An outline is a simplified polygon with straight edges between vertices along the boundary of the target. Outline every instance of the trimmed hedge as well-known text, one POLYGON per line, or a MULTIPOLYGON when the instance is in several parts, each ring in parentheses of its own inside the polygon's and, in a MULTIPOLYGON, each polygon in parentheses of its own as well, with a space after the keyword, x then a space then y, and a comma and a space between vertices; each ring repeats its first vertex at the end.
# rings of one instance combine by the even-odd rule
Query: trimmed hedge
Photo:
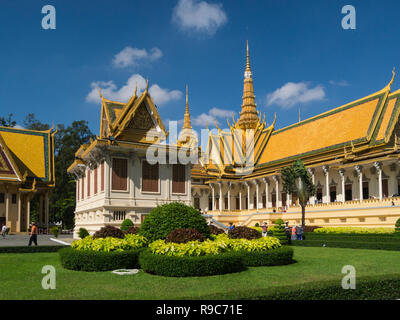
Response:
POLYGON ((12 246, 0 247, 0 254, 3 253, 33 253, 52 252, 56 252, 63 248, 69 247, 67 246, 61 245, 57 245, 55 246, 12 246))
POLYGON ((182 228, 193 228, 200 232, 205 238, 210 238, 210 229, 205 219, 198 210, 179 202, 172 202, 157 207, 151 210, 144 220, 139 230, 139 234, 147 238, 150 242, 161 239, 165 239, 168 234, 175 229, 182 228))
POLYGON ((67 269, 82 271, 105 271, 128 268, 127 269, 139 268, 138 258, 141 249, 134 250, 105 252, 86 250, 77 250, 70 248, 63 248, 59 253, 62 266, 67 269))
POLYGON ((290 264, 295 262, 293 259, 293 249, 289 247, 282 247, 263 251, 240 251, 236 253, 242 258, 243 263, 247 266, 272 266, 285 265, 290 264))
POLYGON ((227 293, 222 293, 202 296, 201 299, 211 300, 212 299, 228 299, 232 300, 247 299, 274 300, 393 300, 399 298, 400 275, 396 275, 378 276, 357 278, 356 283, 356 289, 343 290, 340 279, 330 281, 306 283, 302 285, 278 287, 265 289, 245 290, 238 290, 227 293))
POLYGON ((139 263, 144 271, 148 273, 164 276, 177 277, 202 276, 208 276, 215 275, 238 272, 242 271, 246 269, 241 256, 236 253, 228 252, 215 255, 195 256, 189 256, 179 257, 163 255, 153 254, 148 250, 143 250, 139 256, 139 263))

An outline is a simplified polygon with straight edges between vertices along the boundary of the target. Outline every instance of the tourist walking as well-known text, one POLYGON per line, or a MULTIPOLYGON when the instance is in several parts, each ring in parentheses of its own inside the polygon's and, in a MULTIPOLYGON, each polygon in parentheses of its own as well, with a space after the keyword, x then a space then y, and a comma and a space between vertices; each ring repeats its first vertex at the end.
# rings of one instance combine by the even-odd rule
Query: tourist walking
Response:
POLYGON ((303 232, 303 230, 301 226, 299 226, 301 225, 297 226, 296 231, 297 236, 297 240, 302 240, 303 232))
POLYGON ((7 229, 6 225, 3 225, 1 229, 1 232, 4 239, 5 239, 7 229))
POLYGON ((32 246, 31 245, 33 241, 36 246, 38 245, 37 243, 37 239, 38 229, 34 221, 32 224, 32 226, 30 234, 30 238, 28 246, 32 246))
POLYGON ((265 237, 267 236, 268 226, 266 222, 265 221, 262 227, 261 226, 262 230, 262 236, 265 237))
POLYGON ((293 225, 291 234, 292 236, 292 240, 296 240, 296 227, 297 226, 293 225))

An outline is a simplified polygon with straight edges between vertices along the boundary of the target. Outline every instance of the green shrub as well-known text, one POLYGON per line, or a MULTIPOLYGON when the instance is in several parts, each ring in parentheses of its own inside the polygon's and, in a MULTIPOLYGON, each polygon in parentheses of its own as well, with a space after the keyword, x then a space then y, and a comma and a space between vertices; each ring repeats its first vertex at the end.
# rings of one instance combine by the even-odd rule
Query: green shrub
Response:
POLYGON ((82 239, 90 235, 87 229, 84 228, 80 228, 78 232, 78 236, 82 239))
POLYGON ((59 250, 59 254, 62 266, 67 269, 82 271, 106 271, 120 269, 125 269, 139 268, 138 258, 140 250, 115 251, 107 252, 84 250, 78 250, 71 248, 64 248, 59 250))
POLYGON ((276 225, 283 225, 284 223, 284 221, 283 220, 279 218, 280 219, 275 220, 274 223, 276 225))
POLYGON ((1 247, 0 245, 0 254, 3 253, 32 253, 51 252, 56 252, 61 249, 67 247, 62 245, 46 246, 39 245, 37 246, 7 246, 1 247))
POLYGON ((110 237, 104 238, 96 238, 94 239, 90 236, 83 239, 72 242, 71 247, 74 249, 83 251, 87 250, 94 251, 102 251, 106 252, 115 251, 124 251, 128 250, 141 248, 147 245, 147 240, 143 236, 132 234, 128 234, 123 239, 110 237))
POLYGON ((228 234, 229 238, 234 239, 246 239, 250 240, 260 238, 261 236, 261 234, 256 230, 255 229, 244 226, 238 226, 240 227, 236 227, 231 230, 228 231, 228 234))
POLYGON ((395 231, 396 233, 400 233, 400 217, 396 222, 395 227, 395 231))
POLYGON ((108 237, 119 238, 123 239, 125 235, 124 234, 119 228, 114 227, 110 225, 106 225, 99 230, 95 232, 95 233, 93 236, 94 239, 99 238, 106 238, 108 237))
POLYGON ((281 244, 287 244, 288 242, 288 241, 284 225, 282 224, 277 224, 279 225, 274 225, 272 229, 271 227, 270 234, 268 235, 273 235, 271 236, 275 237, 280 240, 281 244))
POLYGON ((192 256, 213 255, 217 255, 227 251, 262 251, 279 248, 281 245, 278 239, 273 237, 264 237, 252 240, 242 239, 230 239, 226 234, 215 236, 215 240, 207 240, 203 242, 196 241, 192 241, 185 243, 181 243, 165 242, 165 240, 157 240, 149 244, 150 251, 154 254, 174 256, 192 256))
POLYGON ((226 232, 224 230, 213 225, 209 225, 210 234, 215 235, 221 234, 226 232))
POLYGON ((285 246, 286 247, 281 247, 269 250, 259 251, 238 251, 239 256, 241 256, 243 263, 247 266, 272 266, 285 265, 290 264, 294 262, 293 257, 293 249, 289 247, 285 246))
POLYGON ((196 256, 189 256, 179 257, 155 254, 153 254, 148 250, 143 250, 139 256, 139 264, 144 271, 148 273, 164 276, 177 277, 200 276, 207 276, 230 273, 246 270, 241 256, 236 253, 231 252, 227 252, 216 255, 196 256))
POLYGON ((58 226, 54 226, 50 228, 50 233, 53 234, 56 239, 60 233, 60 228, 58 226))
POLYGON ((206 240, 204 237, 200 232, 193 228, 179 228, 170 232, 167 236, 165 240, 165 242, 184 243, 186 243, 190 241, 198 241, 202 242, 206 240))
POLYGON ((129 219, 125 219, 122 223, 120 227, 120 230, 125 231, 130 227, 134 226, 133 222, 129 219))
POLYGON ((258 222, 257 224, 256 222, 255 227, 259 227, 260 226, 258 222))
POLYGON ((139 232, 139 228, 140 227, 132 226, 130 227, 126 230, 124 231, 125 235, 128 234, 138 234, 139 232))
POLYGON ((313 231, 315 233, 337 234, 389 234, 394 232, 394 229, 390 228, 377 228, 355 227, 324 227, 322 228, 318 228, 313 231))
POLYGON ((160 239, 165 239, 169 232, 178 228, 193 228, 200 232, 205 238, 210 238, 210 230, 205 219, 200 212, 193 208, 182 203, 176 202, 165 204, 154 208, 146 217, 141 226, 139 233, 144 236, 150 241, 154 241, 160 239))

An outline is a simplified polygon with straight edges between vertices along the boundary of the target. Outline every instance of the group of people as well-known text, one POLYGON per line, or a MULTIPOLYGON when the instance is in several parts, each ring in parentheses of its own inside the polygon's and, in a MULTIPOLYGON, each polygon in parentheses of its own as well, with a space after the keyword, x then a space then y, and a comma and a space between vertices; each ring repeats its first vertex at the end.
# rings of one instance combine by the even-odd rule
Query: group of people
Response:
POLYGON ((288 233, 292 234, 291 235, 290 239, 293 240, 303 240, 303 228, 299 225, 295 226, 294 224, 291 229, 288 225, 288 223, 286 223, 285 230, 287 234, 287 237, 289 237, 288 233))
MULTIPOLYGON (((38 229, 34 221, 31 226, 31 230, 29 234, 30 236, 28 246, 31 246, 33 242, 36 246, 38 245, 37 242, 38 229)), ((7 230, 7 226, 5 225, 4 224, 1 228, 1 233, 4 240, 6 238, 7 230)))

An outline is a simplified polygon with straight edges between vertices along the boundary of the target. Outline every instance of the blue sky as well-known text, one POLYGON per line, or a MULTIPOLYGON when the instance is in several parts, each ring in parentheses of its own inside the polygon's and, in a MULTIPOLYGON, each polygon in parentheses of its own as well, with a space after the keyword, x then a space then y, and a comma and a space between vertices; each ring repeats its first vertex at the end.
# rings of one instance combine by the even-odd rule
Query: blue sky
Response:
MULTIPOLYGON (((260 1, 184 0, 137 1, 129 0, 66 1, 56 0, 13 0, 0 3, 0 36, 2 47, 0 51, 0 117, 12 112, 20 126, 26 114, 33 113, 43 122, 69 124, 75 120, 87 120, 91 129, 97 134, 99 130, 100 106, 96 89, 101 85, 105 98, 125 100, 133 93, 136 81, 142 89, 146 78, 150 79, 150 91, 154 96, 163 121, 182 119, 185 105, 185 85, 189 84, 189 101, 193 124, 198 128, 205 126, 205 122, 217 120, 222 128, 226 126, 226 116, 240 111, 245 63, 245 42, 248 37, 256 98, 259 111, 266 114, 266 122, 272 122, 275 111, 277 115, 276 129, 298 121, 298 108, 301 107, 301 118, 305 119, 379 90, 391 80, 393 66, 399 71, 400 49, 397 34, 400 29, 398 14, 400 3, 396 1, 371 1, 309 0, 305 1, 265 0, 260 1), (45 30, 41 28, 42 8, 47 3, 56 8, 56 30, 45 30), (356 30, 344 30, 340 24, 344 15, 340 12, 345 4, 352 4, 356 10, 356 30)), ((400 87, 397 76, 391 91, 400 87)))

